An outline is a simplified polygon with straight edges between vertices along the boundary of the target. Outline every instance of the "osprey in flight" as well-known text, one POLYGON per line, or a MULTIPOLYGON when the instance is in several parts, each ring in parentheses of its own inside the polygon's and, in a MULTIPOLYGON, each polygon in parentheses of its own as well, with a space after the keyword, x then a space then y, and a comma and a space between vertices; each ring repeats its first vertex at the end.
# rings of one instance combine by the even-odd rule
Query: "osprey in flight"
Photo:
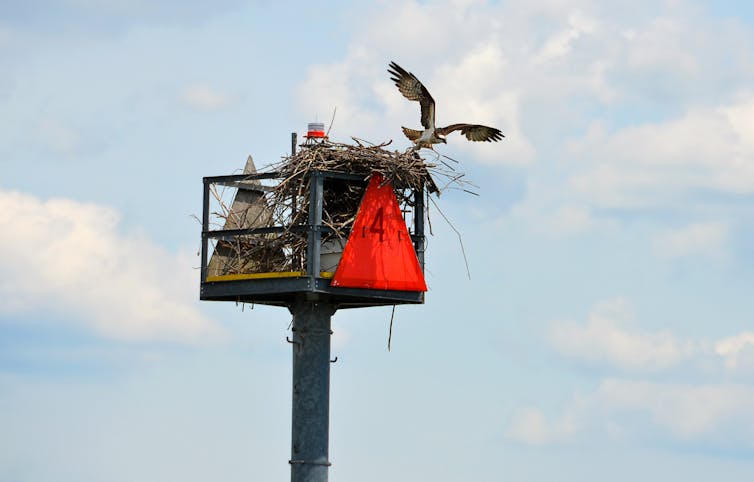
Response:
POLYGON ((446 143, 445 136, 454 131, 460 131, 469 141, 482 141, 489 142, 501 140, 504 136, 500 130, 482 125, 461 123, 442 127, 435 127, 435 102, 426 88, 412 73, 408 72, 394 62, 390 62, 388 72, 392 75, 391 79, 396 85, 403 96, 410 100, 419 102, 421 107, 421 123, 424 128, 423 131, 401 127, 407 138, 414 142, 417 148, 425 147, 431 149, 433 144, 446 143))

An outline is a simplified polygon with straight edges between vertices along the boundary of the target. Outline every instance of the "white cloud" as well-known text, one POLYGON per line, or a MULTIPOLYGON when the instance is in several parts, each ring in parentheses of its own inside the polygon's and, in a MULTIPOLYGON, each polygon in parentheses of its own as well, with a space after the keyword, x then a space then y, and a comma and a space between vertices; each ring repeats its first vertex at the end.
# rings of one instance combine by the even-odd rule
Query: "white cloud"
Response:
POLYGON ((618 224, 609 218, 596 216, 592 209, 587 203, 575 202, 568 200, 559 201, 558 193, 548 188, 545 183, 530 181, 527 187, 528 199, 513 206, 511 210, 511 214, 529 225, 534 232, 556 239, 564 238, 590 232, 610 233, 615 231, 618 224))
POLYGON ((680 117, 666 121, 623 128, 613 133, 608 133, 596 123, 586 137, 571 146, 571 156, 582 161, 583 168, 568 179, 568 192, 597 207, 610 208, 644 208, 649 206, 678 205, 697 191, 708 191, 741 194, 754 193, 754 144, 751 140, 754 135, 754 94, 747 94, 730 104, 718 107, 700 107, 692 109, 680 117))
POLYGON ((555 323, 551 326, 548 336, 550 344, 563 356, 588 363, 631 372, 644 372, 657 374, 682 367, 690 368, 700 374, 726 375, 740 378, 754 374, 754 333, 745 332, 719 339, 695 339, 682 337, 668 330, 656 331, 642 331, 634 327, 636 320, 629 302, 621 298, 598 303, 592 309, 585 324, 564 321, 555 323))
POLYGON ((738 371, 754 373, 754 332, 743 332, 743 333, 717 341, 714 345, 715 354, 723 358, 726 368, 731 371, 738 371))
MULTIPOLYGON (((461 136, 453 135, 449 141, 475 158, 491 164, 527 165, 534 159, 535 149, 527 140, 520 123, 522 93, 513 87, 504 87, 500 80, 505 77, 511 67, 510 62, 505 53, 497 43, 492 41, 485 44, 480 44, 468 52, 456 63, 448 63, 440 67, 434 77, 432 87, 433 97, 444 100, 441 106, 438 100, 437 124, 441 126, 459 122, 476 123, 486 125, 497 126, 503 130, 506 137, 501 143, 478 143, 466 142, 461 136)), ((393 88, 392 95, 405 103, 401 95, 396 96, 397 89, 393 88)), ((418 114, 415 103, 414 108, 414 117, 418 114)))
POLYGON ((582 436, 615 440, 667 440, 683 445, 695 445, 754 450, 754 411, 754 387, 747 383, 754 372, 754 333, 746 332, 715 340, 684 338, 668 330, 643 331, 633 328, 635 317, 629 303, 622 298, 596 304, 590 312, 586 324, 562 322, 553 325, 549 333, 549 342, 560 355, 598 366, 603 369, 636 374, 651 374, 652 380, 609 378, 602 380, 592 392, 576 394, 554 415, 547 416, 538 406, 524 406, 515 412, 504 433, 510 440, 529 445, 542 445, 570 442, 582 436), (677 375, 680 368, 689 368, 683 372, 686 382, 679 382, 677 375))
POLYGON ((196 341, 220 334, 220 329, 197 309, 198 277, 191 267, 197 261, 188 255, 173 256, 140 235, 119 233, 119 214, 109 207, 63 199, 42 200, 24 193, 0 191, 0 296, 3 300, 0 310, 10 313, 27 313, 42 310, 58 313, 61 318, 74 320, 107 337, 126 340, 159 340, 196 341))
POLYGON ((80 135, 74 128, 57 119, 45 118, 38 125, 34 137, 36 141, 40 142, 57 154, 64 155, 71 155, 76 154, 80 147, 80 135))
POLYGON ((693 108, 673 119, 627 127, 611 132, 603 122, 594 122, 582 138, 569 144, 563 150, 564 159, 552 166, 557 176, 533 173, 526 199, 516 206, 514 212, 526 218, 536 229, 565 234, 576 234, 599 228, 611 217, 610 212, 622 213, 631 212, 649 215, 658 212, 682 213, 686 218, 705 218, 677 229, 659 228, 653 235, 652 249, 656 255, 668 258, 691 256, 724 257, 729 236, 735 225, 721 219, 735 219, 736 199, 754 194, 754 111, 754 94, 747 93, 722 106, 693 108), (575 218, 564 218, 563 214, 573 213, 574 206, 579 208, 581 223, 574 226, 575 218), (712 195, 714 203, 708 202, 712 195))
POLYGON ((584 433, 597 433, 610 439, 643 438, 657 440, 658 436, 683 444, 702 444, 740 449, 754 449, 754 413, 751 409, 754 404, 754 387, 737 384, 711 384, 697 385, 614 379, 606 379, 592 393, 574 397, 564 408, 561 415, 548 422, 537 407, 528 407, 521 409, 510 423, 506 435, 512 440, 526 444, 537 445, 571 440, 584 433), (521 429, 528 426, 528 432, 521 429))
POLYGON ((723 255, 728 236, 728 225, 721 222, 709 222, 705 223, 695 223, 679 229, 667 230, 658 234, 653 241, 654 252, 661 257, 670 258, 677 258, 697 255, 719 257, 723 255))
POLYGON ((586 231, 595 223, 595 221, 589 209, 582 206, 561 206, 555 212, 553 218, 549 224, 554 230, 555 234, 569 234, 586 231))
POLYGON ((228 93, 222 92, 206 85, 192 85, 184 89, 180 95, 180 99, 187 105, 193 108, 206 111, 210 111, 222 109, 230 105, 234 100, 234 96, 228 93))
POLYGON ((690 75, 699 69, 699 59, 694 56, 683 43, 683 39, 687 36, 689 26, 682 17, 661 16, 650 20, 639 30, 630 29, 624 32, 626 43, 625 59, 626 67, 633 69, 646 69, 665 68, 670 65, 681 74, 690 75))
POLYGON ((629 305, 623 298, 597 304, 589 314, 586 326, 566 322, 554 325, 550 333, 550 342, 562 355, 593 363, 605 363, 626 370, 643 370, 656 371, 674 367, 692 355, 696 349, 695 345, 689 341, 680 340, 668 331, 645 333, 627 330, 626 326, 634 319, 629 305))
POLYGON ((564 441, 578 430, 578 427, 574 425, 574 421, 564 417, 560 420, 554 423, 547 420, 545 415, 539 408, 533 407, 525 407, 515 411, 505 432, 506 437, 514 441, 529 445, 540 446, 564 441))
POLYGON ((534 58, 534 63, 542 63, 553 60, 559 59, 566 56, 573 48, 573 42, 583 35, 587 35, 593 33, 596 28, 596 22, 593 18, 586 17, 578 12, 575 12, 568 16, 568 23, 567 27, 553 35, 545 44, 539 52, 534 58))
POLYGON ((365 71, 372 62, 364 60, 371 54, 361 49, 353 49, 347 61, 326 66, 313 66, 308 69, 306 80, 299 86, 297 94, 299 99, 298 106, 303 115, 312 120, 324 118, 336 110, 331 136, 361 137, 374 142, 387 140, 384 126, 369 108, 360 108, 360 99, 368 99, 380 95, 379 85, 372 81, 367 80, 368 77, 375 78, 376 74, 366 75, 365 71))

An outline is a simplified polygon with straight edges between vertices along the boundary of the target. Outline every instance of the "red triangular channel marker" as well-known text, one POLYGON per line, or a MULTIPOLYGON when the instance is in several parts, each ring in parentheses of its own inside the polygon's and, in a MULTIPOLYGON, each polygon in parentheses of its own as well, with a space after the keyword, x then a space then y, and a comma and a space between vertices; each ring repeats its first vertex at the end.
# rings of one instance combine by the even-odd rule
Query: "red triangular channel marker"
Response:
POLYGON ((374 173, 362 200, 350 235, 332 281, 331 286, 342 287, 408 291, 427 291, 425 280, 412 242, 391 183, 384 183, 381 175, 374 173))

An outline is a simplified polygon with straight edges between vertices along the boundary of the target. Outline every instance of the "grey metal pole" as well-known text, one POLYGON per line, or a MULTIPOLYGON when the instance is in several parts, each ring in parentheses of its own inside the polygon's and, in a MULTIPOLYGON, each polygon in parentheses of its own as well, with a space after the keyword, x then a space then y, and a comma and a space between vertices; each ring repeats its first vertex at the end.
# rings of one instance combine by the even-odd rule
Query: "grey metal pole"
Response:
POLYGON ((291 482, 328 482, 329 457, 329 390, 331 317, 337 309, 332 304, 309 300, 304 296, 300 296, 290 308, 293 318, 292 436, 291 459, 291 482))

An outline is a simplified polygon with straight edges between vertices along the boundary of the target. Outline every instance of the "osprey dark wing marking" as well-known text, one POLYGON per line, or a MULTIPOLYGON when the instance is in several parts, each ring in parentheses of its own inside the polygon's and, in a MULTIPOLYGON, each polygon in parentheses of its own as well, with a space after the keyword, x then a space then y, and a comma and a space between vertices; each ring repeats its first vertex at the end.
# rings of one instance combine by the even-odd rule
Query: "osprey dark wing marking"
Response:
POLYGON ((412 73, 408 72, 394 62, 390 62, 388 72, 392 75, 391 80, 393 80, 401 93, 409 100, 418 101, 421 107, 421 124, 427 129, 434 129, 435 123, 435 102, 426 88, 412 73))
POLYGON ((436 129, 436 133, 442 135, 446 135, 454 131, 459 130, 469 141, 480 141, 489 142, 501 140, 504 136, 500 130, 498 129, 481 125, 471 124, 465 124, 455 124, 445 127, 436 129))

